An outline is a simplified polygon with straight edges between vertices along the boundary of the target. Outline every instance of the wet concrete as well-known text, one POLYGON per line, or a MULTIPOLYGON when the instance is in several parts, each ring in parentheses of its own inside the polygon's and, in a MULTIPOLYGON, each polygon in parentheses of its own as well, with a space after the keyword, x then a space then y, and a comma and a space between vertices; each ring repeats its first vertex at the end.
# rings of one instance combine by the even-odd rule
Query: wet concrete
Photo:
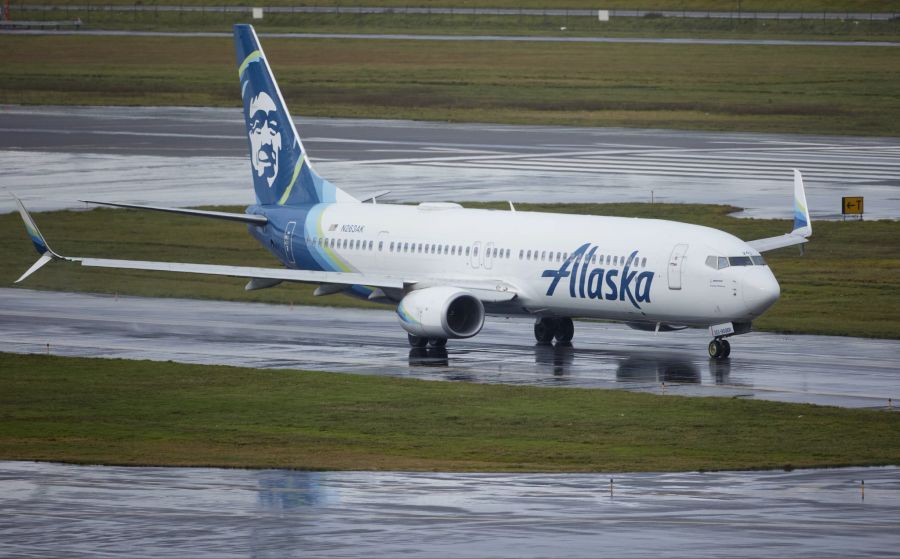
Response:
MULTIPOLYGON (((317 169, 334 183, 359 196, 390 188, 393 201, 450 200, 512 200, 518 202, 607 202, 648 201, 722 203, 747 208, 745 215, 756 217, 791 217, 792 167, 803 170, 813 219, 835 218, 840 212, 840 196, 865 196, 868 218, 900 218, 900 142, 895 138, 871 138, 599 128, 430 123, 426 122, 301 118, 297 125, 317 169)), ((182 206, 206 204, 251 204, 245 132, 240 112, 236 109, 101 107, 32 107, 0 106, 0 164, 4 169, 3 187, 16 191, 35 210, 84 207, 77 200, 90 199, 182 206)), ((0 212, 14 210, 12 202, 0 195, 0 212)))
POLYGON ((447 350, 410 350, 393 310, 365 310, 111 296, 0 289, 0 351, 91 357, 166 360, 189 363, 314 370, 397 376, 436 380, 632 390, 662 394, 733 397, 887 409, 889 397, 900 405, 900 341, 753 333, 732 338, 732 356, 723 362, 711 361, 706 354, 707 331, 693 330, 656 334, 631 330, 622 325, 578 322, 573 346, 535 346, 530 319, 488 319, 482 332, 472 339, 450 341, 447 350))
POLYGON ((377 472, 303 472, 279 470, 243 470, 77 466, 24 462, 0 462, 0 555, 20 557, 74 556, 231 557, 603 557, 895 557, 900 545, 900 472, 895 468, 753 472, 650 474, 469 474, 377 472), (864 499, 860 491, 860 481, 866 482, 864 499))

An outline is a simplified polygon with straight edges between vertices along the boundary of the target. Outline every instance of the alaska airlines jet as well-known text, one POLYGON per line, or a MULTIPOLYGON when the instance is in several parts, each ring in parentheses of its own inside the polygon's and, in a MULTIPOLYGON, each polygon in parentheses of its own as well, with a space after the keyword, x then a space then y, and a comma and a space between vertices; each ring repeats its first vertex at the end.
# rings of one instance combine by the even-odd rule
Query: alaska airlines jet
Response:
POLYGON ((708 347, 711 359, 725 359, 731 353, 728 337, 750 331, 751 322, 775 303, 781 293, 778 283, 759 252, 805 243, 812 232, 801 175, 794 170, 794 231, 781 236, 745 242, 725 232, 701 226, 661 220, 522 212, 468 209, 454 203, 422 203, 417 206, 378 204, 376 195, 361 201, 336 187, 315 172, 252 26, 238 24, 233 30, 256 202, 242 214, 106 203, 113 206, 155 210, 245 223, 251 235, 285 265, 281 269, 61 256, 51 249, 20 200, 17 205, 40 259, 16 282, 22 281, 51 260, 67 260, 94 267, 155 270, 248 278, 247 290, 270 288, 284 281, 318 284, 315 295, 342 293, 394 306, 412 347, 444 346, 448 339, 470 338, 481 331, 486 315, 535 317, 534 335, 538 343, 570 343, 574 334, 573 317, 623 321, 639 330, 658 331, 693 327, 708 328, 712 339, 708 347))

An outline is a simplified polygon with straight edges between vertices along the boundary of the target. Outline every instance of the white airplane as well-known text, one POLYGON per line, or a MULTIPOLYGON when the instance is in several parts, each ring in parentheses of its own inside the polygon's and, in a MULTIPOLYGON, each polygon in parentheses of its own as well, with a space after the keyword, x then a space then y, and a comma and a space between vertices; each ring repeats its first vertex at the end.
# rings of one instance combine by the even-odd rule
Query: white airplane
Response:
POLYGON ((256 202, 241 214, 96 202, 114 206, 163 211, 246 223, 250 233, 285 265, 283 269, 60 256, 50 248, 20 200, 17 205, 40 259, 16 281, 20 282, 51 260, 67 260, 94 267, 171 271, 248 278, 247 290, 271 287, 286 281, 318 284, 315 295, 343 293, 396 306, 399 321, 413 347, 444 346, 448 339, 470 338, 481 331, 486 315, 535 317, 534 335, 538 343, 570 343, 574 334, 573 317, 623 321, 635 328, 656 331, 689 327, 708 328, 713 339, 708 346, 710 358, 725 359, 731 353, 728 337, 750 331, 752 321, 774 304, 780 296, 779 285, 760 253, 807 242, 812 230, 800 171, 794 171, 794 229, 786 235, 746 242, 716 229, 665 220, 517 212, 511 203, 508 211, 466 209, 455 203, 424 203, 414 206, 375 203, 379 193, 362 202, 323 179, 313 169, 252 26, 236 24, 234 33, 256 202))

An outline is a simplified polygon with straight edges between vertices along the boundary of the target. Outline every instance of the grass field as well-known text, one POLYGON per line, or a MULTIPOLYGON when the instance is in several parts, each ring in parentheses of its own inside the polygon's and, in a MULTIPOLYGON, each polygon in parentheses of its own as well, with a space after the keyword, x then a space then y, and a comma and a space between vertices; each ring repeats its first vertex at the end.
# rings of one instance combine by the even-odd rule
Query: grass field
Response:
MULTIPOLYGON (((795 249, 784 249, 765 255, 782 287, 781 300, 753 325, 760 330, 900 339, 900 222, 814 222, 814 235, 802 258, 795 249)), ((255 242, 241 225, 149 212, 99 209, 86 212, 56 212, 36 215, 37 222, 54 249, 66 255, 278 267, 277 261, 255 242)), ((119 270, 91 269, 63 262, 50 264, 21 285, 28 288, 128 294, 158 297, 190 297, 245 301, 342 306, 374 305, 343 296, 313 297, 311 287, 293 284, 247 293, 243 289, 244 280, 218 277, 119 270)), ((787 232, 792 224, 783 220, 749 220, 727 217, 727 213, 737 208, 666 204, 595 204, 549 205, 517 204, 519 211, 545 211, 660 218, 700 224, 725 230, 745 239, 761 238, 787 232)), ((0 258, 6 264, 0 273, 0 284, 9 285, 36 260, 36 256, 17 214, 0 215, 0 258)), ((466 203, 467 207, 504 206, 466 203)), ((223 208, 227 211, 243 211, 239 208, 223 208)))
MULTIPOLYGON (((900 72, 896 49, 885 47, 826 48, 808 47, 505 43, 330 40, 274 40, 265 40, 265 47, 287 101, 297 114, 308 116, 364 117, 566 125, 617 126, 871 135, 900 135, 900 72)), ((7 56, 0 70, 0 103, 238 106, 233 47, 229 38, 89 37, 41 37, 0 35, 0 47, 7 56)))
MULTIPOLYGON (((639 10, 735 11, 739 9, 745 12, 761 11, 776 12, 864 12, 887 13, 900 12, 900 1, 896 0, 745 0, 724 2, 720 0, 606 0, 602 2, 602 9, 639 10)), ((307 0, 299 2, 292 0, 268 0, 263 4, 267 6, 292 5, 349 7, 353 6, 440 7, 479 8, 579 9, 597 9, 601 6, 594 0, 417 0, 307 0)), ((205 5, 210 6, 233 5, 246 5, 245 0, 139 0, 30 0, 23 2, 12 2, 14 9, 31 4, 78 5, 132 4, 153 5, 205 5)))
POLYGON ((615 391, 434 382, 329 373, 260 370, 134 361, 0 354, 0 459, 31 459, 86 463, 142 465, 252 467, 346 470, 539 471, 669 471, 900 464, 900 414, 735 399, 662 396, 615 391))

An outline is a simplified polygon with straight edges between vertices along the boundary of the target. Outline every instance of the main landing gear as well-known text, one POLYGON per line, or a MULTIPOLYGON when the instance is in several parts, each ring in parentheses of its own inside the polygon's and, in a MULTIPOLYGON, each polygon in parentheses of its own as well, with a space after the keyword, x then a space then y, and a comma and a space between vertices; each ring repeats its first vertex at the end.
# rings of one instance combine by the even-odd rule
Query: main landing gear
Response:
POLYGON ((442 348, 446 346, 447 342, 447 338, 430 338, 422 336, 418 336, 410 333, 408 333, 408 339, 409 343, 412 348, 423 348, 430 345, 431 347, 438 348, 442 348))
POLYGON ((571 342, 574 336, 574 324, 571 318, 540 318, 535 322, 534 329, 535 338, 538 344, 545 345, 550 344, 555 338, 558 343, 566 344, 571 342))
POLYGON ((729 341, 724 338, 716 338, 709 343, 708 350, 710 358, 717 360, 725 360, 730 354, 731 349, 729 341))

